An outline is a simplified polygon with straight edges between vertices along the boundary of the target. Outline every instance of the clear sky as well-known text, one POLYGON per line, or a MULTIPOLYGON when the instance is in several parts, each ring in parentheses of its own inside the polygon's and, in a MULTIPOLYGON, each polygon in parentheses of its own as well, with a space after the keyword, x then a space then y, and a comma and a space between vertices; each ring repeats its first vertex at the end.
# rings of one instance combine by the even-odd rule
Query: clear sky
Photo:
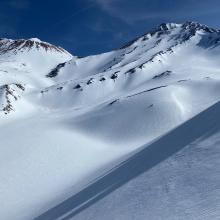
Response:
POLYGON ((63 47, 76 55, 83 56, 108 51, 120 47, 127 42, 164 22, 170 22, 181 23, 187 21, 197 21, 208 25, 220 29, 220 0, 0 0, 0 37, 15 38, 29 38, 36 37, 49 42, 63 47))

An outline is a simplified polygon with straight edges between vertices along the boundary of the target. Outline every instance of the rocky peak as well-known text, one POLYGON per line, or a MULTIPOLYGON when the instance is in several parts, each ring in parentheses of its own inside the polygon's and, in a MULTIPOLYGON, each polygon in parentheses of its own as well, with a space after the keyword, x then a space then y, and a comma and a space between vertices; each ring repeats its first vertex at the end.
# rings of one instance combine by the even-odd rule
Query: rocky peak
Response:
POLYGON ((163 23, 160 25, 159 26, 158 30, 165 31, 171 30, 177 28, 181 26, 181 24, 171 23, 163 23))
POLYGON ((15 40, 7 39, 3 38, 5 39, 0 39, 0 53, 3 54, 9 52, 17 53, 18 51, 22 52, 26 50, 29 51, 32 49, 41 50, 41 49, 47 52, 48 51, 53 51, 55 52, 69 54, 67 51, 62 48, 40 40, 41 39, 36 38, 26 39, 19 39, 15 40))
POLYGON ((212 33, 216 32, 220 32, 217 29, 211 28, 205 25, 201 24, 197 22, 189 21, 185 22, 183 25, 182 23, 182 28, 185 30, 192 30, 197 31, 202 30, 206 32, 212 33))

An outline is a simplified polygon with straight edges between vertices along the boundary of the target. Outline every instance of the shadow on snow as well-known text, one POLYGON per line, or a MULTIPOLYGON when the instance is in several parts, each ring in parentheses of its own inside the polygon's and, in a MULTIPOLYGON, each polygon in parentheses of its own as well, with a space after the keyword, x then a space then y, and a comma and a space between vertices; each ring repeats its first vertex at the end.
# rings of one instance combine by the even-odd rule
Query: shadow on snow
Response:
POLYGON ((80 212, 96 202, 106 196, 132 179, 145 172, 191 143, 196 139, 210 136, 217 131, 220 130, 220 124, 217 119, 220 115, 220 101, 203 112, 163 136, 152 144, 148 145, 140 151, 113 169, 108 173, 78 193, 69 198, 60 204, 37 217, 33 220, 55 220, 57 219, 68 220, 80 212))

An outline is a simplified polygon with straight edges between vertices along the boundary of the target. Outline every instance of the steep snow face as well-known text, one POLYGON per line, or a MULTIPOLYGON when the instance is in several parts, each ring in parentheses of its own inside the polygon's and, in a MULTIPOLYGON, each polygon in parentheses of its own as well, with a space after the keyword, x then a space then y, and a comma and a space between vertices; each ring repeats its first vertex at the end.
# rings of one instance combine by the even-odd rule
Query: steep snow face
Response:
MULTIPOLYGON (((205 55, 210 55, 209 52, 215 55, 219 51, 220 33, 219 31, 194 22, 188 22, 182 25, 178 24, 162 24, 152 32, 148 33, 124 46, 122 49, 115 51, 99 55, 87 57, 82 59, 74 60, 66 63, 60 68, 58 70, 54 76, 54 80, 61 81, 72 79, 83 79, 90 76, 97 75, 99 76, 103 74, 106 75, 119 71, 118 75, 125 73, 132 73, 144 71, 148 77, 153 75, 153 73, 146 73, 148 72, 147 68, 151 68, 157 65, 157 69, 164 69, 165 67, 169 68, 168 61, 177 55, 181 55, 182 52, 189 53, 193 51, 198 52, 202 58, 206 59, 205 55), (202 50, 204 54, 200 54, 202 50), (204 50, 209 48, 209 51, 204 50)), ((185 63, 179 61, 176 66, 181 64, 179 63, 185 63)), ((193 57, 198 54, 192 54, 193 57)))
MULTIPOLYGON (((0 40, 0 138, 1 142, 0 151, 0 190, 5 202, 0 208, 0 212, 4 220, 30 220, 73 195, 100 176, 107 172, 133 154, 156 140, 209 107, 220 100, 220 32, 201 24, 193 22, 188 22, 184 24, 162 24, 154 30, 129 43, 121 49, 98 55, 81 58, 73 57, 67 52, 62 49, 36 39, 14 41, 5 39, 0 40)), ((39 217, 39 220, 57 219, 39 217)))

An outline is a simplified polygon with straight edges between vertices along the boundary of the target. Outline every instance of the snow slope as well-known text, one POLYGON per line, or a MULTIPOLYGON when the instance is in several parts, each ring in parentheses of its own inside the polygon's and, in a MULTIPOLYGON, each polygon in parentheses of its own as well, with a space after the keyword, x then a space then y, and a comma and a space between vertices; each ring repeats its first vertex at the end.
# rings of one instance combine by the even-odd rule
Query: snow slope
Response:
MULTIPOLYGON (((175 188, 170 192, 164 191, 166 184, 170 187, 178 181, 187 179, 194 175, 197 182, 199 177, 196 168, 189 170, 186 164, 193 160, 197 167, 201 167, 201 172, 208 172, 206 167, 202 167, 206 160, 204 150, 198 153, 190 144, 207 133, 206 127, 214 130, 219 106, 214 104, 219 101, 220 89, 220 31, 208 27, 194 22, 187 22, 183 24, 163 24, 154 30, 131 42, 119 50, 83 58, 73 56, 63 49, 37 39, 21 40, 16 41, 4 39, 0 41, 0 189, 0 195, 4 203, 0 208, 0 216, 5 220, 28 220, 32 219, 43 220, 65 219, 127 219, 132 218, 143 219, 143 215, 150 216, 150 219, 164 219, 166 215, 170 219, 177 219, 178 212, 168 212, 160 217, 157 212, 167 206, 171 210, 177 201, 182 202, 190 191, 187 187, 192 181, 175 188), (114 183, 114 172, 108 171, 122 162, 127 164, 132 156, 141 150, 145 152, 142 159, 135 160, 133 171, 130 180, 136 177, 135 167, 143 160, 149 161, 148 149, 152 149, 155 158, 153 166, 144 167, 145 174, 122 187, 119 191, 111 194, 78 216, 73 210, 84 202, 88 205, 87 200, 96 201, 90 191, 86 197, 78 192, 90 185, 95 187, 97 194, 103 195, 95 186, 101 176, 110 173, 109 180, 116 188, 121 184, 114 183), (169 162, 164 161, 159 164, 160 152, 169 152, 169 144, 176 150, 167 155, 169 162), (184 147, 191 150, 185 151, 181 161, 173 154, 184 147), (166 172, 188 173, 182 177, 175 174, 175 179, 165 175, 166 172), (121 209, 117 209, 111 201, 120 202, 125 201, 121 209), (134 202, 129 202, 129 186, 133 193, 134 202), (178 194, 178 190, 183 191, 173 200, 166 200, 171 195, 178 194), (143 193, 141 180, 147 181, 143 193), (157 206, 153 204, 158 204, 162 196, 164 203, 157 206), (175 139, 176 132, 182 135, 175 139), (75 200, 74 195, 79 195, 79 200, 75 200), (201 163, 197 164, 197 158, 201 158, 201 163), (144 208, 149 201, 153 203, 144 208), (128 209, 133 212, 127 216, 128 209), (214 110, 207 110, 211 105, 214 110), (157 187, 162 190, 157 192, 157 187), (166 178, 164 184, 162 178, 166 178), (136 213, 133 207, 137 207, 136 213), (187 121, 188 125, 182 124, 187 121)), ((212 197, 217 191, 216 185, 212 185, 207 179, 202 182, 210 191, 209 206, 219 203, 217 197, 212 197)), ((191 208, 187 217, 193 219, 199 208, 206 204, 198 205, 199 199, 194 199, 193 195, 186 198, 195 208, 191 208)), ((219 153, 215 138, 210 135, 210 150, 206 156, 211 158, 219 153)), ((209 176, 217 179, 216 173, 220 168, 217 160, 212 159, 209 166, 216 168, 209 176)), ((207 209, 205 218, 217 219, 217 213, 207 209)), ((129 179, 124 180, 122 173, 118 173, 124 185, 129 179)), ((199 188, 197 197, 205 196, 199 188)), ((198 148, 204 143, 198 141, 198 148)), ((185 212, 179 218, 184 219, 185 212)), ((186 208, 179 205, 179 210, 186 208)))
POLYGON ((47 219, 69 219, 73 220, 102 219, 133 219, 137 220, 148 219, 193 219, 218 219, 220 214, 219 209, 219 159, 220 149, 219 144, 220 132, 220 123, 216 119, 220 113, 220 104, 219 102, 210 108, 199 114, 185 123, 169 132, 154 142, 146 145, 140 150, 133 155, 80 192, 37 218, 42 220, 47 219))
MULTIPOLYGON (((80 220, 101 219, 109 220, 114 219, 140 220, 147 219, 156 220, 160 219, 179 220, 192 219, 190 220, 205 219, 219 219, 220 213, 220 204, 219 200, 220 194, 219 184, 220 178, 220 163, 219 159, 220 153, 220 124, 217 119, 220 113, 220 103, 218 103, 181 126, 175 129, 134 156, 125 162, 120 166, 88 188, 86 193, 80 192, 81 196, 72 198, 71 204, 77 204, 70 210, 66 211, 62 219, 80 220), (106 193, 109 196, 99 201, 106 193), (92 204, 88 209, 82 210, 92 204)), ((56 207, 56 212, 50 212, 38 219, 56 219, 57 209, 61 214, 63 209, 56 207)))

